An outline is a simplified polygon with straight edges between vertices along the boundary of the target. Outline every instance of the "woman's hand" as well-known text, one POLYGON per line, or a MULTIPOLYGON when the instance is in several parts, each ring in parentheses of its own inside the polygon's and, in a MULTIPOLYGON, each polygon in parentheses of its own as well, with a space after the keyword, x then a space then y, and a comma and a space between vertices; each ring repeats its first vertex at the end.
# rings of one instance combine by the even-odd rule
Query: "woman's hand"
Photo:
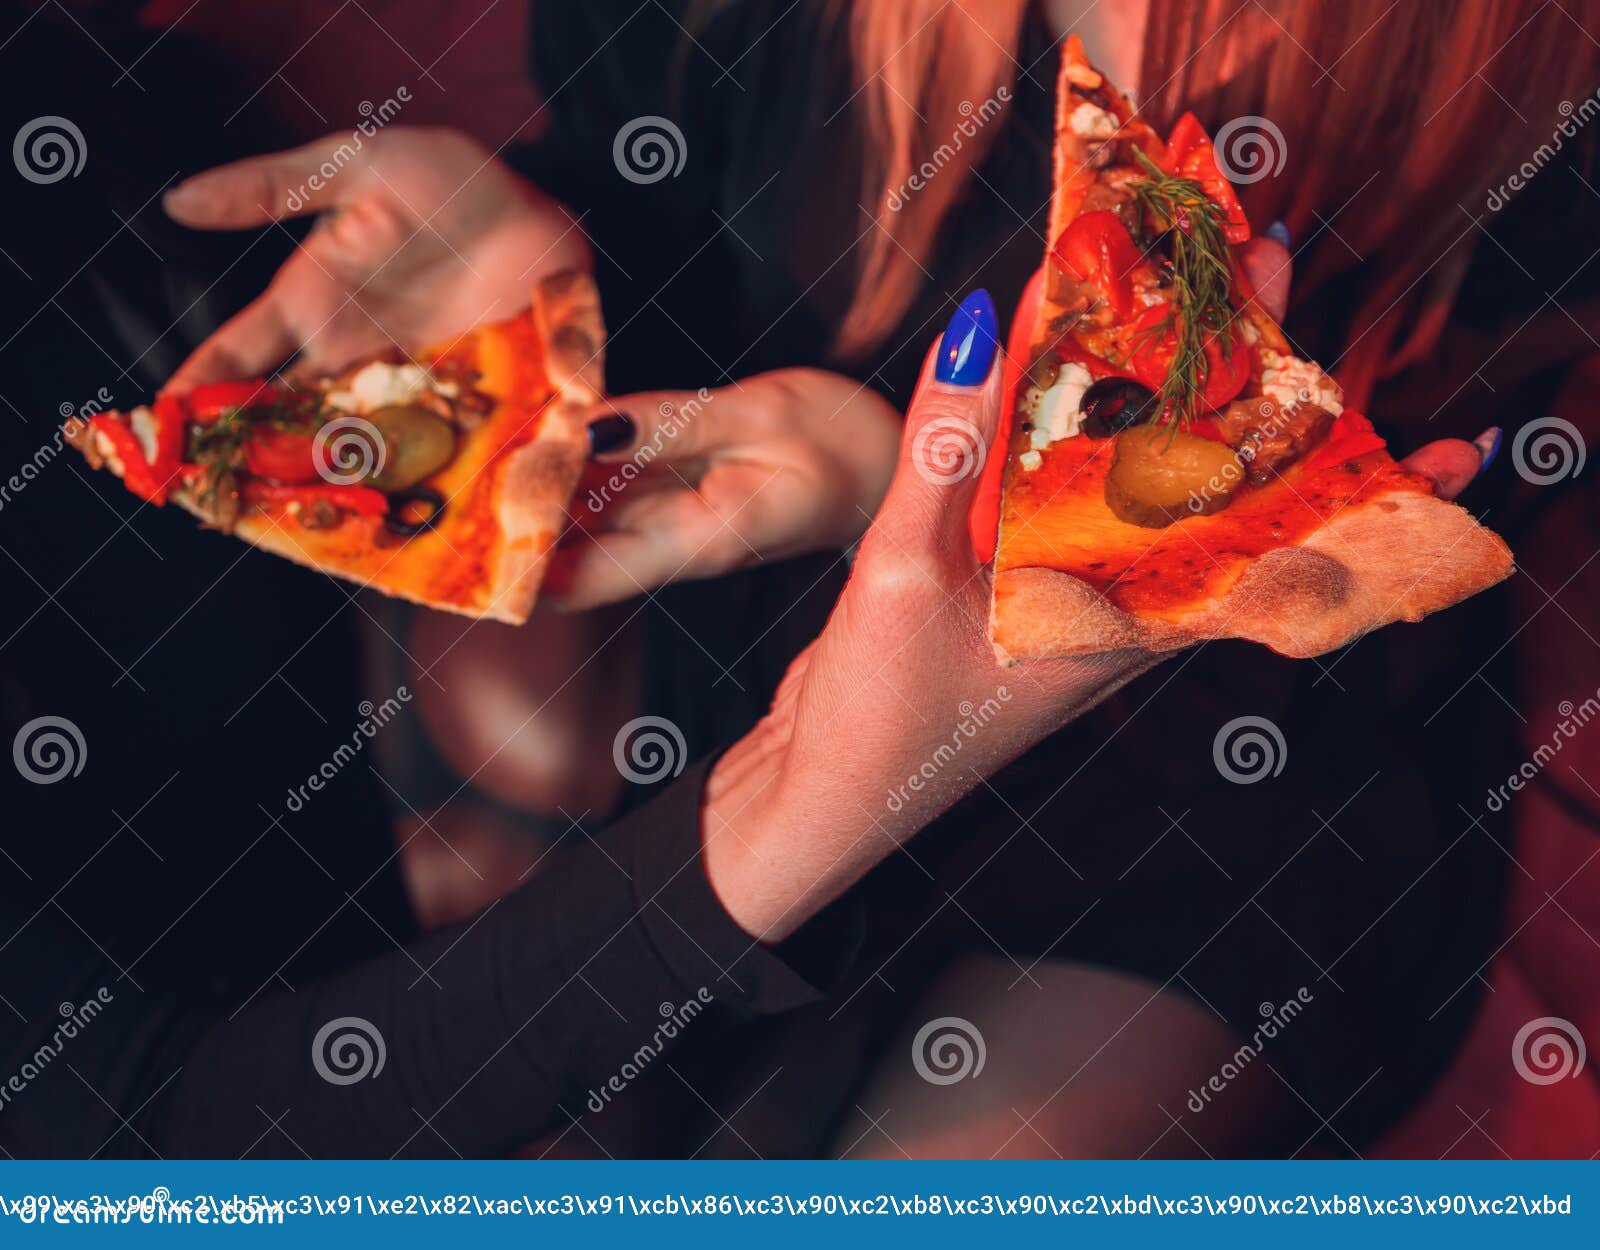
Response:
POLYGON ((988 640, 989 574, 975 559, 966 525, 984 457, 992 452, 1000 412, 1001 382, 993 307, 981 291, 966 301, 943 341, 929 357, 905 421, 893 479, 881 509, 862 540, 851 578, 823 632, 793 663, 765 720, 718 761, 708 781, 702 815, 707 872, 717 893, 743 929, 766 940, 780 940, 995 770, 1153 664, 1161 657, 1131 650, 1003 667, 988 640), (964 381, 976 376, 976 385, 951 384, 945 361, 966 343, 964 381))
POLYGON ((363 354, 390 348, 414 349, 523 308, 539 275, 566 267, 589 268, 589 247, 573 218, 470 138, 452 130, 391 126, 355 143, 349 134, 334 135, 290 151, 243 160, 195 175, 168 193, 163 204, 177 222, 201 229, 242 229, 309 213, 322 216, 264 293, 214 333, 181 366, 167 386, 180 391, 206 381, 263 376, 297 351, 306 370, 329 371, 363 354))
POLYGON ((848 378, 815 369, 786 369, 754 377, 718 391, 642 393, 613 399, 593 413, 590 431, 598 462, 572 508, 581 531, 556 554, 543 594, 562 608, 575 611, 629 598, 671 581, 716 576, 760 561, 850 545, 865 529, 890 482, 901 434, 901 416, 875 392, 848 378))

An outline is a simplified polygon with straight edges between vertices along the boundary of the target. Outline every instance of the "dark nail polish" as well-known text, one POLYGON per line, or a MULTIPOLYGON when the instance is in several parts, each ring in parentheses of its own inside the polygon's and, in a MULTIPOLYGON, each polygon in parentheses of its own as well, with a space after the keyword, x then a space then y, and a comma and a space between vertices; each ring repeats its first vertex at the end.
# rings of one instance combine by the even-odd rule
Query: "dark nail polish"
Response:
POLYGON ((1481 475, 1488 470, 1499 453, 1503 440, 1503 432, 1501 427, 1489 427, 1472 441, 1480 454, 1480 465, 1477 473, 1481 475))
POLYGON ((587 426, 591 455, 601 455, 618 450, 632 442, 635 435, 636 426, 632 418, 623 413, 612 413, 598 419, 587 426))
POLYGON ((1263 232, 1263 237, 1269 238, 1278 242, 1287 249, 1292 249, 1292 242, 1290 233, 1284 221, 1278 220, 1269 225, 1263 232))
POLYGON ((978 289, 966 296, 958 307, 947 328, 939 346, 934 379, 940 382, 960 386, 979 386, 986 380, 999 349, 997 318, 993 302, 987 290, 978 289))

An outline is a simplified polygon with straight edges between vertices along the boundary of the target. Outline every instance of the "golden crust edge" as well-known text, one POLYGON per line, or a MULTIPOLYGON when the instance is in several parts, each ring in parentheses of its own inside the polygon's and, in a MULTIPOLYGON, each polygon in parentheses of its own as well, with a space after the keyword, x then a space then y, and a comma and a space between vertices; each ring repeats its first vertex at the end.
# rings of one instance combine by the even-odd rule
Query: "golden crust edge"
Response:
POLYGON ((1307 658, 1337 649, 1372 630, 1397 621, 1415 622, 1502 581, 1514 571, 1513 557, 1505 542, 1458 505, 1421 492, 1394 491, 1352 505, 1300 543, 1275 550, 1253 560, 1226 594, 1171 620, 1135 615, 1119 608, 1088 584, 1066 572, 1042 567, 1009 568, 995 574, 989 626, 997 657, 1003 662, 1084 654, 1125 647, 1166 652, 1211 639, 1240 638, 1255 641, 1291 658, 1307 658))

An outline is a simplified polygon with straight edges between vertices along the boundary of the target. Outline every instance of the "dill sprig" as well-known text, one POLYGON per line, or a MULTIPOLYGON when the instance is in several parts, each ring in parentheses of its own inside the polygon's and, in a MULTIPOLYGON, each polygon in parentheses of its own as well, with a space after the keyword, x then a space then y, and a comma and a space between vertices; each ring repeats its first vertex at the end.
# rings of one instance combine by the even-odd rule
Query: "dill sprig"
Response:
POLYGON ((1185 426, 1196 414, 1210 373, 1205 341, 1214 336, 1225 357, 1233 346, 1233 323, 1238 314, 1230 301, 1232 278, 1222 210, 1209 199, 1199 181, 1167 173, 1135 147, 1134 155, 1148 176, 1131 189, 1146 224, 1157 223, 1171 241, 1173 297, 1167 317, 1144 332, 1140 339, 1175 337, 1175 349, 1158 395, 1157 423, 1185 426))

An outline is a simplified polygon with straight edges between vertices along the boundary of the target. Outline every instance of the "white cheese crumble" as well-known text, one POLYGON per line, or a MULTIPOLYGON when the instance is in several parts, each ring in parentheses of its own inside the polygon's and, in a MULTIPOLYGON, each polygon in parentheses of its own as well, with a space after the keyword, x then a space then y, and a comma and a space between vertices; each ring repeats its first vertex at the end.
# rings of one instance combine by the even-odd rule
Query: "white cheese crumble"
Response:
POLYGON ((1265 361, 1267 366, 1262 373, 1262 391, 1285 410, 1301 402, 1314 404, 1336 417, 1343 412, 1342 390, 1335 381, 1314 364, 1292 357, 1270 353, 1265 361))
POLYGON ((1069 116, 1068 125, 1073 134, 1083 138, 1103 139, 1112 137, 1118 131, 1119 123, 1113 114, 1089 102, 1083 102, 1078 105, 1069 116))
POLYGON ((1019 464, 1031 471, 1043 461, 1038 454, 1054 442, 1080 434, 1083 418, 1080 408, 1083 395, 1092 382, 1092 376, 1084 366, 1075 362, 1066 362, 1060 365, 1055 379, 1047 389, 1029 388, 1021 406, 1022 414, 1032 425, 1029 436, 1029 450, 1019 457, 1019 464))
POLYGON ((344 389, 329 392, 325 400, 331 406, 347 412, 366 413, 382 407, 408 403, 435 384, 427 368, 411 364, 393 365, 374 361, 359 370, 345 383, 344 389))
POLYGON ((148 407, 140 406, 130 411, 128 424, 138 441, 145 460, 149 463, 155 463, 158 442, 156 421, 152 412, 148 407))

